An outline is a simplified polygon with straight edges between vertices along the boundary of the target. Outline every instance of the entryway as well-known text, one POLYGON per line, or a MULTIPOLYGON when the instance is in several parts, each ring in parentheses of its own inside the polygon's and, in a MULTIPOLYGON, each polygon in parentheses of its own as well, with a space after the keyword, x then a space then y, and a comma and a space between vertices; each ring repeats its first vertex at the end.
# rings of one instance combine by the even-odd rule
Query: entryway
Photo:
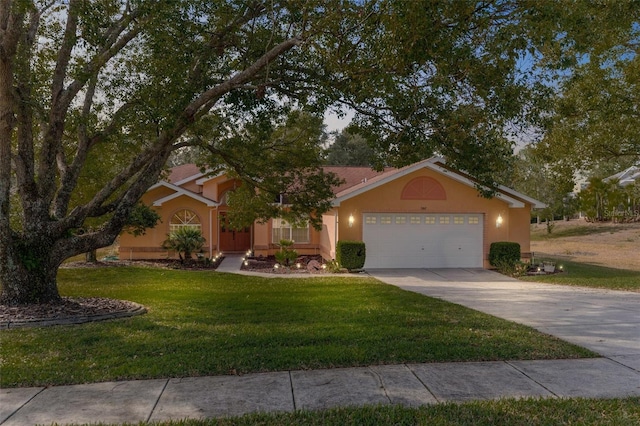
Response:
POLYGON ((219 240, 220 251, 225 252, 245 252, 251 248, 251 228, 247 227, 240 230, 234 230, 229 227, 228 217, 226 212, 220 212, 219 217, 219 240))

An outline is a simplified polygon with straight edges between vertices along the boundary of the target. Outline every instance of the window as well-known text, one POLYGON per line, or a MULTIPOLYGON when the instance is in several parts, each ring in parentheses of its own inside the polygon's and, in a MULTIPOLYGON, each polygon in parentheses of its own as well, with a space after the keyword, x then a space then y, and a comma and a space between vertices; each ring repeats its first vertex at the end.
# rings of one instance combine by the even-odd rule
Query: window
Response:
POLYGON ((464 224, 465 222, 464 217, 460 216, 455 216, 454 219, 454 224, 464 224))
POLYGON ((468 223, 471 224, 479 224, 479 218, 476 216, 472 217, 469 217, 468 219, 468 223))
POLYGON ((439 223, 442 224, 449 224, 450 222, 450 217, 448 216, 441 216, 439 219, 439 223))
POLYGON ((190 210, 186 209, 182 209, 175 213, 171 219, 169 227, 170 234, 182 228, 191 228, 201 230, 201 223, 199 218, 196 213, 190 210))
POLYGON ((310 241, 309 232, 309 227, 308 223, 301 227, 297 227, 282 219, 272 219, 272 243, 276 244, 280 242, 280 240, 290 240, 299 243, 307 243, 310 241))
POLYGON ((435 224, 436 222, 436 217, 434 216, 426 216, 425 219, 425 224, 435 224))
POLYGON ((380 219, 381 219, 380 222, 382 224, 391 224, 391 216, 381 216, 380 219))
POLYGON ((405 224, 406 222, 406 216, 396 216, 395 219, 395 223, 398 224, 405 224))
POLYGON ((376 224, 377 222, 377 217, 375 216, 367 216, 365 220, 365 223, 368 224, 376 224))
POLYGON ((411 216, 410 219, 410 223, 413 224, 420 224, 421 222, 421 217, 419 216, 411 216))

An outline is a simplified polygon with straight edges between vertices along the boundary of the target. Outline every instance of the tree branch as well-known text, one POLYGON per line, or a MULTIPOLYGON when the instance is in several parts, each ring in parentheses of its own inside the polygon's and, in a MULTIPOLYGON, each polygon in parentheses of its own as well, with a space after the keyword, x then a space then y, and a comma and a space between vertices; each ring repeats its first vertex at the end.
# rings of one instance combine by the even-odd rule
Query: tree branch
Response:
MULTIPOLYGON (((226 81, 205 92, 189 105, 185 109, 181 118, 186 122, 191 122, 196 113, 204 106, 210 103, 211 100, 217 99, 234 89, 239 87, 246 83, 262 69, 285 52, 302 43, 302 37, 298 36, 287 39, 280 43, 266 53, 244 70, 237 73, 226 81)), ((178 127, 182 127, 184 124, 178 122, 178 127)))
POLYGON ((64 90, 64 85, 72 48, 76 37, 77 21, 76 0, 71 0, 69 5, 67 25, 63 43, 60 49, 52 86, 52 99, 48 127, 42 151, 39 173, 39 196, 43 199, 41 215, 45 213, 44 208, 50 205, 55 193, 54 161, 61 148, 61 143, 65 120, 68 109, 75 98, 88 81, 97 77, 100 70, 133 39, 142 31, 142 25, 137 25, 129 32, 121 36, 135 17, 140 16, 141 12, 134 12, 130 14, 125 11, 122 17, 107 31, 108 39, 101 50, 88 63, 78 77, 64 90))
POLYGON ((87 127, 87 123, 89 120, 97 83, 97 76, 92 76, 89 82, 83 106, 77 135, 78 143, 78 147, 70 167, 64 159, 64 151, 62 146, 58 154, 58 167, 60 171, 60 185, 53 202, 54 206, 54 216, 59 219, 66 214, 73 190, 76 187, 78 178, 81 170, 86 161, 91 145, 91 140, 88 134, 87 127))

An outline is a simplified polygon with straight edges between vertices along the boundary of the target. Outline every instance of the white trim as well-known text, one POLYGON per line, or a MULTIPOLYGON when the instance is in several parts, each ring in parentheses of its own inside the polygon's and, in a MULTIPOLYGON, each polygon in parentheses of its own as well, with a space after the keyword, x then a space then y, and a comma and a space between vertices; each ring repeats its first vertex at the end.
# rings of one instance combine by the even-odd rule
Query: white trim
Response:
POLYGON ((498 188, 503 191, 508 192, 514 196, 531 204, 533 208, 540 209, 546 208, 547 204, 532 198, 512 189, 507 187, 501 184, 498 188))
POLYGON ((165 187, 175 191, 175 193, 169 195, 154 201, 152 205, 158 207, 163 205, 164 203, 174 199, 183 195, 191 198, 201 202, 206 205, 210 207, 215 207, 219 205, 218 203, 214 201, 199 195, 180 187, 165 181, 161 181, 149 188, 149 190, 155 189, 161 187, 165 187))
POLYGON ((213 226, 213 220, 212 218, 214 209, 209 209, 209 234, 207 239, 209 242, 209 258, 213 258, 213 250, 212 248, 213 244, 212 240, 213 226))
POLYGON ((341 202, 374 189, 398 178, 402 177, 422 168, 425 167, 425 163, 429 160, 426 160, 410 166, 400 169, 390 171, 385 174, 379 175, 359 184, 342 191, 343 195, 339 195, 334 199, 333 204, 334 207, 339 207, 341 202))
POLYGON ((173 183, 174 185, 179 186, 192 181, 201 177, 205 174, 203 173, 198 173, 194 175, 193 175, 173 183))
MULTIPOLYGON (((464 176, 444 168, 436 164, 431 163, 424 166, 425 167, 438 172, 442 174, 445 174, 452 179, 471 187, 476 188, 476 184, 472 181, 464 176)), ((525 204, 521 201, 511 197, 509 195, 499 192, 494 193, 494 198, 500 199, 508 204, 510 208, 524 208, 525 204)), ((507 193, 508 192, 512 193, 515 192, 505 187, 507 193)))
MULTIPOLYGON (((429 169, 438 173, 445 175, 458 182, 473 188, 477 185, 472 181, 464 176, 444 168, 435 163, 444 163, 443 159, 438 157, 434 157, 397 170, 388 172, 385 177, 384 173, 380 179, 372 178, 367 181, 345 190, 333 200, 332 205, 339 208, 341 202, 362 194, 394 180, 407 175, 423 168, 429 169)), ((507 203, 510 208, 525 208, 525 203, 506 194, 499 192, 494 197, 507 203)), ((531 198, 518 193, 506 187, 501 186, 500 189, 526 201, 531 203, 535 207, 544 206, 544 204, 531 198)))
POLYGON ((199 174, 202 177, 195 181, 197 185, 202 185, 208 181, 222 176, 226 174, 226 172, 221 172, 215 175, 209 176, 207 176, 208 171, 203 174, 199 174))

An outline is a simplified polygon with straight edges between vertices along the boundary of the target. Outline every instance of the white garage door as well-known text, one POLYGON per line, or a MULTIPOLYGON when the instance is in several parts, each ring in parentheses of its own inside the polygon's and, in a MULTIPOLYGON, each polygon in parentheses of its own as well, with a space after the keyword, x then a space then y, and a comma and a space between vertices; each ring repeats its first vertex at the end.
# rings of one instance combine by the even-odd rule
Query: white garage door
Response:
POLYGON ((479 214, 378 214, 364 214, 363 239, 366 245, 366 255, 365 268, 455 268, 466 267, 481 268, 483 264, 483 216, 479 214))

